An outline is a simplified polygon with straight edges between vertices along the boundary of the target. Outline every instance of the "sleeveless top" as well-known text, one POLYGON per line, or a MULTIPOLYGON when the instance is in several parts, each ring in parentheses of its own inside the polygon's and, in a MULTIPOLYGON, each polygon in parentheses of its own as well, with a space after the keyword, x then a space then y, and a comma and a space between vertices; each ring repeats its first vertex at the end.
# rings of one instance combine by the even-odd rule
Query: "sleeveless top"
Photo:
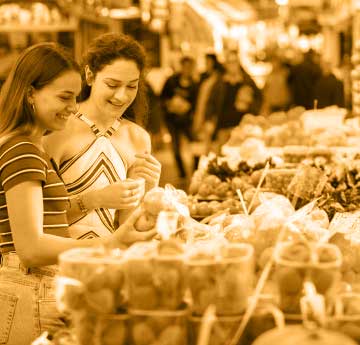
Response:
MULTIPOLYGON (((79 113, 75 116, 89 126, 96 138, 88 145, 72 158, 62 163, 59 171, 68 191, 69 195, 75 195, 87 191, 100 188, 122 180, 126 179, 127 168, 126 163, 119 154, 112 144, 110 138, 115 131, 119 128, 121 120, 116 119, 110 128, 102 133, 93 122, 82 114, 79 113)), ((114 232, 118 226, 117 221, 117 213, 115 209, 99 208, 90 212, 74 223, 70 224, 69 230, 71 238, 80 239, 84 239, 107 236, 114 232)))

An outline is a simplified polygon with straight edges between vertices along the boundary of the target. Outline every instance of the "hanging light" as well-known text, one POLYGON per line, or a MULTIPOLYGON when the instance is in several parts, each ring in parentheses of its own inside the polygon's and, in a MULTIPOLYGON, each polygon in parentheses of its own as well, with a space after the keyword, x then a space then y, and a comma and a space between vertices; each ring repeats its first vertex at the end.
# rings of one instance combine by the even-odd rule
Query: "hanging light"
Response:
POLYGON ((288 2, 290 1, 286 0, 275 0, 276 4, 280 6, 284 6, 288 5, 288 2))

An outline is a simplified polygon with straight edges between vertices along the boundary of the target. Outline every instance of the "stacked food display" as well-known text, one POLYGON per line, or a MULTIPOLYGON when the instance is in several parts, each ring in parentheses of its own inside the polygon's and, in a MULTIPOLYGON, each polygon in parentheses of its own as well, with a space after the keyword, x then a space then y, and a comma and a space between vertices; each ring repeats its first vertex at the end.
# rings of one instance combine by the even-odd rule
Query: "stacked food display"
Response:
POLYGON ((101 248, 71 250, 62 254, 59 259, 58 296, 59 308, 69 314, 74 336, 68 344, 169 345, 199 344, 206 345, 266 343, 275 334, 286 334, 288 325, 283 331, 261 334, 270 329, 296 323, 293 334, 308 339, 310 330, 318 335, 318 345, 335 338, 350 344, 360 340, 360 254, 359 216, 360 202, 360 158, 356 147, 351 146, 360 128, 356 121, 344 120, 344 112, 333 109, 321 110, 321 115, 332 119, 333 127, 323 128, 319 125, 309 125, 306 114, 297 109, 287 114, 274 114, 272 120, 277 125, 264 129, 263 119, 249 116, 234 130, 229 141, 223 148, 223 155, 210 154, 201 158, 198 169, 193 174, 188 193, 169 186, 154 189, 146 194, 141 206, 142 212, 134 227, 139 231, 157 230, 158 236, 150 242, 137 243, 124 250, 101 248), (281 137, 283 145, 269 146, 281 137), (282 134, 273 135, 276 126, 281 128, 282 134), (290 130, 294 126, 299 132, 290 130))

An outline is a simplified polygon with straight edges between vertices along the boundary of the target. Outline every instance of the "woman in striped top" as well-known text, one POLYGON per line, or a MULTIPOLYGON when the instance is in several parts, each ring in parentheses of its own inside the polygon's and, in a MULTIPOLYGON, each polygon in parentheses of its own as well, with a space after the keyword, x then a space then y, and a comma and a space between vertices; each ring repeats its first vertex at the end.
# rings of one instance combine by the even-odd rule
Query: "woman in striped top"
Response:
POLYGON ((137 233, 132 224, 138 216, 135 212, 122 227, 108 239, 97 239, 77 241, 68 237, 68 218, 78 217, 79 209, 69 201, 66 189, 61 179, 57 176, 55 164, 44 151, 42 141, 44 135, 49 132, 63 129, 70 115, 76 112, 76 97, 81 88, 81 79, 78 66, 63 49, 52 43, 43 43, 29 48, 20 55, 1 90, 0 101, 0 252, 1 259, 0 278, 0 344, 17 345, 27 345, 44 330, 55 329, 62 325, 55 307, 53 288, 58 254, 68 249, 81 246, 108 245, 118 246, 151 237, 154 233, 137 233))
POLYGON ((117 227, 138 204, 144 193, 142 181, 145 180, 146 191, 158 185, 160 177, 161 165, 151 154, 151 143, 150 136, 140 125, 147 112, 147 106, 144 87, 145 52, 138 42, 126 35, 109 33, 98 37, 90 45, 83 61, 83 84, 78 113, 72 117, 64 130, 52 134, 45 139, 46 149, 60 167, 60 173, 70 195, 82 204, 83 214, 71 224, 69 229, 71 237, 78 239, 107 236, 114 232, 117 227))

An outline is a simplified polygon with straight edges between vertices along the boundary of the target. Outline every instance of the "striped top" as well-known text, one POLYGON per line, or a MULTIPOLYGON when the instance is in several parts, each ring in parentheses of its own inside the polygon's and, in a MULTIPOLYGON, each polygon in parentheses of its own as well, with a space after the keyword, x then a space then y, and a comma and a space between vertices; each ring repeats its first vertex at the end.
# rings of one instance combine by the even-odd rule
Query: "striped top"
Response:
POLYGON ((25 136, 20 136, 7 141, 0 149, 0 253, 6 253, 11 251, 15 251, 8 215, 5 193, 12 187, 22 182, 33 180, 41 181, 43 189, 43 200, 44 212, 43 229, 44 233, 56 235, 64 237, 69 237, 68 232, 68 224, 66 212, 69 201, 68 195, 64 184, 57 174, 56 168, 48 156, 40 150, 25 136))
MULTIPOLYGON (((106 131, 100 131, 92 121, 82 114, 78 112, 77 118, 89 126, 94 135, 94 139, 90 144, 86 146, 72 158, 60 164, 60 175, 64 182, 69 194, 74 195, 95 189, 101 188, 122 180, 126 179, 127 169, 127 165, 111 142, 110 137, 120 128, 121 120, 116 119, 112 125, 106 131)), ((70 225, 69 232, 71 237, 77 239, 85 239, 108 236, 115 231, 118 226, 118 213, 116 209, 100 208, 90 212, 74 223, 70 225)))

